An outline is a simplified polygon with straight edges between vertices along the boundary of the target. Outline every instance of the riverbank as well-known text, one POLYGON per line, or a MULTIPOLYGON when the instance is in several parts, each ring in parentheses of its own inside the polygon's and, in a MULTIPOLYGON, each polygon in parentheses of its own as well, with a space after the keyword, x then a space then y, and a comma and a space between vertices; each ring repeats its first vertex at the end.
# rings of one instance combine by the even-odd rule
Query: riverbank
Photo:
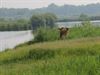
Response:
POLYGON ((38 43, 30 45, 22 46, 24 47, 19 47, 15 49, 0 53, 0 75, 70 75, 68 74, 73 75, 99 75, 100 73, 100 37, 91 38, 93 37, 89 38, 74 39, 70 40, 62 40, 50 42, 38 43))

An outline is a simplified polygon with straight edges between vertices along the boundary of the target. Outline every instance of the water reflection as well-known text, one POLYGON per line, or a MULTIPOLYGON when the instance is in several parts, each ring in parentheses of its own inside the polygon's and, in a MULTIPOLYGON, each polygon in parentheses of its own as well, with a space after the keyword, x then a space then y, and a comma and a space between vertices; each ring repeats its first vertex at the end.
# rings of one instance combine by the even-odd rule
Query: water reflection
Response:
POLYGON ((9 32, 0 32, 0 51, 2 51, 8 48, 13 48, 17 45, 31 40, 32 38, 33 40, 33 36, 31 32, 32 31, 11 31, 9 32))

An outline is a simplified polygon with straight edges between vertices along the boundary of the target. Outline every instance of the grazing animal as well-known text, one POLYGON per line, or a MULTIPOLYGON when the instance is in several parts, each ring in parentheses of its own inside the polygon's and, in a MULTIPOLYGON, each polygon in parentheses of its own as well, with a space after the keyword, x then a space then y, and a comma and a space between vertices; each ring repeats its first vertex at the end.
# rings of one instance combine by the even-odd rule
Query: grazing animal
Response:
POLYGON ((59 34, 60 32, 60 39, 63 39, 67 36, 69 28, 62 27, 58 29, 60 30, 59 34))

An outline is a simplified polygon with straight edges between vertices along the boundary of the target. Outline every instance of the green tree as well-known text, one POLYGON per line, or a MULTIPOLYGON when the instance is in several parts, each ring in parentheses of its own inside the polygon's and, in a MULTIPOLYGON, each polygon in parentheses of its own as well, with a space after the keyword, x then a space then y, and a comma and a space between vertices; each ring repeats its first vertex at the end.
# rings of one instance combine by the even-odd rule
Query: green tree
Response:
POLYGON ((81 21, 89 21, 89 19, 88 15, 84 14, 81 14, 79 18, 81 21))
POLYGON ((34 29, 43 25, 44 24, 44 20, 43 20, 41 15, 33 15, 31 19, 32 28, 34 29))
POLYGON ((46 13, 47 14, 42 14, 38 15, 40 14, 36 15, 33 15, 30 20, 31 24, 33 29, 37 29, 39 27, 53 27, 54 26, 57 19, 57 18, 54 14, 46 13))
POLYGON ((90 18, 87 16, 89 15, 81 14, 79 18, 82 22, 83 27, 85 25, 91 25, 90 18))
POLYGON ((55 15, 51 13, 47 13, 43 15, 45 16, 44 17, 46 21, 46 25, 50 27, 53 27, 54 26, 56 21, 57 21, 57 19, 56 15, 55 15))

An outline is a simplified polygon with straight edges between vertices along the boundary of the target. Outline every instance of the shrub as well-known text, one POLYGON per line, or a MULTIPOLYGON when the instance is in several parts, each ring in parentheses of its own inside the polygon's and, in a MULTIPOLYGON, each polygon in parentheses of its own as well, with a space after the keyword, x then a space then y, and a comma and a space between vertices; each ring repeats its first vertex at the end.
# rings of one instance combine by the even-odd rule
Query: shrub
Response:
POLYGON ((34 39, 35 42, 39 42, 50 41, 58 40, 59 36, 58 30, 55 28, 41 28, 43 27, 39 28, 36 30, 36 33, 34 39))

